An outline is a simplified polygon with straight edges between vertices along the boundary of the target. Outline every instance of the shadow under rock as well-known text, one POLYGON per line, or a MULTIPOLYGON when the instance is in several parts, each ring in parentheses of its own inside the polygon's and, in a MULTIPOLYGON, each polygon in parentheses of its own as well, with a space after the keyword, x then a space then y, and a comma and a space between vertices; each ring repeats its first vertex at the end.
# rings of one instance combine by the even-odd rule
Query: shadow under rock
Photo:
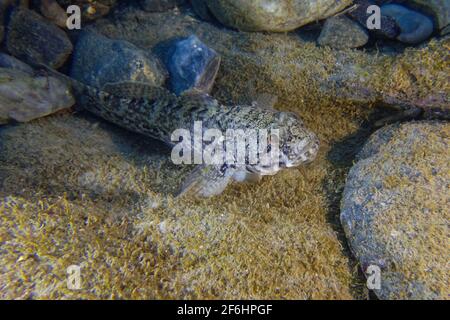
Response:
POLYGON ((373 295, 370 295, 365 285, 365 277, 357 261, 352 253, 346 238, 344 230, 340 222, 340 207, 348 172, 353 167, 353 162, 368 139, 378 128, 373 124, 377 121, 387 116, 392 114, 389 110, 381 108, 375 108, 369 116, 367 120, 362 123, 359 129, 354 133, 334 143, 326 156, 328 160, 333 166, 333 170, 329 171, 323 185, 328 209, 327 212, 327 220, 337 235, 340 242, 346 255, 351 258, 350 263, 350 268, 354 270, 356 269, 359 282, 355 286, 355 296, 373 299, 373 295))
POLYGON ((171 148, 166 144, 156 139, 151 138, 138 133, 132 132, 115 125, 109 123, 98 117, 92 115, 84 111, 81 116, 87 119, 93 123, 98 123, 99 127, 108 132, 112 141, 121 155, 141 170, 146 170, 149 174, 148 178, 146 182, 151 190, 164 196, 174 195, 177 191, 182 182, 184 177, 188 175, 193 168, 192 166, 179 166, 172 163, 171 156, 171 148))
MULTIPOLYGON (((36 197, 58 197, 64 194, 70 200, 80 199, 86 195, 91 199, 102 203, 106 207, 121 203, 137 204, 147 197, 141 190, 132 190, 135 183, 141 186, 144 179, 144 188, 165 196, 173 195, 181 185, 183 177, 189 173, 188 168, 174 165, 170 158, 170 148, 157 140, 123 129, 85 112, 68 115, 69 123, 64 123, 64 118, 58 119, 50 130, 61 131, 47 137, 45 132, 34 141, 33 137, 41 127, 26 128, 29 124, 14 124, 0 127, 0 195, 5 196, 36 197), (108 149, 107 157, 111 156, 123 158, 114 168, 104 167, 106 159, 102 156, 103 146, 95 147, 97 140, 106 138, 113 147, 108 149), (82 182, 65 181, 61 174, 83 179, 90 174, 94 176, 82 182), (90 139, 93 135, 97 136, 84 148, 76 150, 79 145, 90 139), (71 122, 73 116, 83 122, 75 129, 69 127, 79 122, 71 122), (137 169, 137 176, 127 175, 127 168, 137 169), (55 156, 50 150, 56 147, 62 150, 55 156), (61 145, 57 142, 53 145, 52 139, 68 141, 61 145), (115 184, 111 187, 102 183, 109 183, 109 175, 115 184), (107 174, 99 180, 95 176, 96 174, 107 174), (126 181, 135 177, 140 181, 126 181), (117 171, 110 174, 109 169, 117 171), (60 175, 57 179, 52 179, 56 175, 60 175), (99 163, 95 163, 97 156, 99 163), (28 144, 33 145, 29 149, 28 144)), ((47 121, 45 118, 37 121, 47 121)))

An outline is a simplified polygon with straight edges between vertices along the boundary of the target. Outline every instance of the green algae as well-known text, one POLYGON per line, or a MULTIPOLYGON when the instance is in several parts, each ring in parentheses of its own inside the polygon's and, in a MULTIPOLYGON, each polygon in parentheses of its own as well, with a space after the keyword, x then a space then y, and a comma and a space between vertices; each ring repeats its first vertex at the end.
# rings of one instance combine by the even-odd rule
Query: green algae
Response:
POLYGON ((283 172, 256 185, 234 185, 218 197, 201 201, 187 199, 174 201, 172 193, 182 181, 184 170, 170 164, 169 151, 160 145, 83 115, 57 115, 19 126, 11 126, 0 131, 0 171, 1 189, 0 224, 2 276, 0 286, 3 298, 158 298, 341 299, 364 298, 364 283, 343 239, 343 231, 338 221, 340 196, 354 155, 371 130, 366 121, 374 110, 374 105, 379 99, 389 95, 407 102, 438 93, 448 94, 448 82, 443 81, 448 64, 447 40, 434 41, 427 47, 407 51, 397 58, 359 51, 335 51, 302 41, 295 33, 274 35, 231 31, 198 21, 192 15, 168 13, 154 14, 130 11, 95 24, 95 29, 112 38, 124 39, 159 53, 161 42, 194 33, 222 56, 222 64, 213 94, 224 103, 250 103, 256 93, 267 93, 278 97, 277 109, 296 112, 321 139, 322 146, 317 160, 308 166, 283 172), (69 291, 65 285, 66 268, 72 264, 82 265, 82 291, 69 291), (362 86, 371 91, 361 96, 355 95, 362 86))

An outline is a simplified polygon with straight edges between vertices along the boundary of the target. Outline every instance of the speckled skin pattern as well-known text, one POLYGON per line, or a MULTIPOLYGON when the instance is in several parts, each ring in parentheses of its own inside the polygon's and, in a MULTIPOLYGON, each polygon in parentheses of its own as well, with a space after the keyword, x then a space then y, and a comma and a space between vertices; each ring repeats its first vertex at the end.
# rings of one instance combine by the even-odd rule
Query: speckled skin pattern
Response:
POLYGON ((173 146, 170 136, 177 129, 189 129, 193 135, 194 121, 202 121, 203 129, 218 129, 225 133, 227 129, 279 129, 280 163, 276 162, 276 168, 263 168, 259 166, 248 165, 237 167, 220 166, 216 168, 207 168, 207 178, 201 173, 192 180, 204 180, 195 192, 205 197, 221 193, 228 183, 231 176, 236 173, 245 172, 263 175, 272 175, 278 172, 280 168, 297 166, 303 163, 312 161, 316 156, 319 146, 319 141, 315 134, 308 130, 300 119, 294 113, 279 112, 275 110, 253 106, 241 106, 231 107, 220 105, 218 101, 209 96, 201 94, 186 94, 180 97, 175 96, 164 89, 137 83, 121 83, 123 84, 106 85, 101 91, 91 87, 82 87, 83 92, 76 95, 80 97, 80 104, 87 110, 108 121, 127 129, 159 140, 173 146), (216 189, 210 190, 210 183, 218 185, 216 189))
POLYGON ((204 129, 216 128, 224 132, 228 129, 279 129, 281 133, 281 138, 286 140, 280 142, 280 146, 299 140, 309 140, 312 144, 317 143, 317 138, 312 132, 305 128, 302 121, 294 114, 253 106, 235 106, 231 107, 222 105, 216 100, 206 95, 187 94, 180 97, 175 96, 164 89, 132 83, 114 85, 107 85, 101 90, 85 86, 84 93, 80 98, 83 108, 109 121, 127 129, 140 133, 172 145, 170 138, 175 129, 192 129, 194 121, 202 121, 204 129))

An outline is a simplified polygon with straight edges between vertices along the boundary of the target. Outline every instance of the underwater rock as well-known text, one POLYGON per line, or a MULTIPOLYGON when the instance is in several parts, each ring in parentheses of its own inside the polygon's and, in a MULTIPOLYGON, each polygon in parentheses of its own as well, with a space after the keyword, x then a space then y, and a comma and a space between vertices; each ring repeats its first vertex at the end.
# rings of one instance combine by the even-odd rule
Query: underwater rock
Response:
POLYGON ((190 2, 195 13, 202 19, 206 21, 213 21, 214 19, 214 17, 212 16, 206 3, 205 0, 190 0, 190 2))
POLYGON ((450 23, 450 1, 446 0, 411 0, 407 2, 413 6, 421 9, 428 13, 432 14, 436 19, 438 28, 443 29, 447 27, 450 23))
POLYGON ((397 38, 400 41, 409 44, 417 44, 422 42, 427 39, 432 35, 434 28, 432 19, 418 12, 409 9, 401 5, 393 4, 388 4, 381 7, 382 13, 395 19, 400 29, 400 33, 397 38))
POLYGON ((11 2, 12 1, 6 0, 0 0, 0 44, 3 40, 5 31, 5 24, 4 26, 5 20, 5 15, 8 8, 11 2))
POLYGON ((348 174, 341 207, 341 221, 353 252, 360 262, 364 272, 371 264, 381 269, 381 288, 374 291, 380 299, 448 299, 448 257, 450 253, 447 243, 450 195, 448 191, 448 183, 450 179, 450 155, 448 148, 450 141, 450 124, 435 122, 415 122, 389 126, 379 130, 371 137, 357 157, 357 162, 348 174))
POLYGON ((170 74, 170 81, 172 90, 178 95, 190 89, 196 89, 201 92, 209 93, 211 90, 218 71, 220 66, 220 58, 215 51, 209 48, 194 35, 176 42, 169 49, 169 55, 167 63, 167 68, 170 74))
POLYGON ((7 7, 7 4, 5 4, 5 1, 0 1, 0 43, 4 42, 3 41, 5 30, 4 21, 5 23, 5 11, 7 7))
POLYGON ((353 48, 363 47, 369 40, 368 32, 358 23, 345 16, 335 16, 327 19, 324 25, 318 40, 319 45, 324 46, 329 46, 336 49, 353 48))
MULTIPOLYGON (((280 34, 276 33, 253 33, 241 32, 204 22, 187 13, 181 12, 175 16, 172 12, 151 13, 140 10, 128 10, 98 21, 91 27, 109 37, 127 40, 140 47, 154 48, 163 43, 169 43, 177 38, 184 38, 195 34, 209 47, 215 50, 221 57, 220 75, 216 80, 215 88, 221 88, 214 92, 215 97, 222 96, 234 103, 240 99, 247 103, 254 101, 255 96, 251 91, 252 83, 256 93, 267 93, 285 101, 285 105, 294 104, 325 99, 339 100, 345 104, 357 104, 366 109, 379 104, 391 106, 417 106, 424 110, 429 110, 431 115, 438 110, 450 111, 448 83, 449 66, 441 59, 449 54, 450 37, 434 39, 420 47, 408 48, 397 55, 386 55, 354 50, 327 50, 309 41, 302 40, 297 33, 280 34)), ((438 111, 438 119, 442 113, 438 111)))
POLYGON ((441 30, 441 34, 442 36, 450 34, 450 25, 441 30))
POLYGON ((207 5, 212 14, 224 25, 245 31, 266 31, 281 32, 290 31, 298 28, 311 22, 327 18, 335 14, 344 9, 353 2, 350 0, 344 0, 340 1, 330 0, 288 0, 203 0, 207 5))
POLYGON ((94 1, 90 0, 77 0, 73 1, 67 0, 57 0, 58 4, 65 9, 70 5, 77 5, 80 7, 83 21, 90 21, 95 20, 108 14, 113 6, 117 3, 117 0, 98 0, 94 1))
MULTIPOLYGON (((367 0, 356 0, 355 3, 355 8, 347 13, 348 16, 355 20, 359 22, 362 26, 367 27, 367 22, 369 15, 367 12, 367 8, 372 5, 376 5, 375 1, 367 0)), ((382 14, 381 19, 381 30, 371 30, 371 32, 378 36, 383 36, 387 38, 392 39, 396 38, 399 34, 400 30, 395 20, 391 17, 382 14)))
POLYGON ((89 30, 84 30, 80 35, 74 51, 73 60, 70 74, 75 79, 91 86, 101 88, 107 83, 114 83, 124 81, 136 81, 145 82, 155 86, 162 86, 166 80, 167 72, 156 57, 126 41, 118 40, 113 40, 89 30))
POLYGON ((32 75, 34 71, 33 70, 30 66, 23 62, 11 56, 4 53, 0 53, 0 68, 6 68, 19 70, 26 73, 30 75, 32 75))
POLYGON ((45 64, 56 69, 62 66, 67 60, 73 49, 72 44, 64 31, 46 20, 36 13, 27 9, 19 8, 15 8, 12 14, 7 29, 7 33, 6 46, 9 53, 29 63, 45 64))
POLYGON ((53 113, 59 110, 71 107, 75 102, 66 84, 55 78, 42 76, 38 77, 33 77, 26 73, 17 70, 0 68, 0 123, 5 123, 11 120, 22 122, 27 122, 53 113))
POLYGON ((152 12, 162 12, 173 8, 184 3, 186 1, 184 0, 140 0, 139 2, 141 6, 145 11, 152 12))
POLYGON ((67 15, 66 11, 58 4, 56 0, 41 0, 40 3, 40 11, 43 16, 51 21, 60 27, 65 28, 66 28, 66 24, 68 16, 67 15))

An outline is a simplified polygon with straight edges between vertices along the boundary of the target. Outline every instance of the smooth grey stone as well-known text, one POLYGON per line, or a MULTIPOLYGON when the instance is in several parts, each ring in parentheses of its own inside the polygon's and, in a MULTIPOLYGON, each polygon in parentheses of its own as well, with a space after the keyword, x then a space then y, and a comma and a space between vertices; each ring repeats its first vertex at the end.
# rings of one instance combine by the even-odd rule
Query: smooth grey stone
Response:
POLYGON ((319 45, 324 46, 329 46, 336 49, 355 48, 364 46, 369 40, 368 32, 358 23, 344 15, 333 17, 327 19, 324 25, 318 40, 319 45))
POLYGON ((382 14, 394 18, 400 28, 400 33, 397 38, 400 41, 409 44, 417 44, 423 42, 431 36, 434 30, 434 25, 432 19, 420 13, 397 4, 388 4, 381 7, 382 14))
POLYGON ((450 25, 450 0, 408 0, 407 4, 413 7, 418 9, 418 10, 435 17, 437 27, 441 30, 445 28, 450 25))
POLYGON ((126 41, 120 40, 113 40, 92 31, 84 30, 80 35, 75 47, 73 60, 70 75, 79 81, 97 88, 102 88, 105 84, 128 81, 135 81, 144 82, 156 86, 163 86, 167 76, 167 72, 157 58, 149 52, 145 51, 126 41))
MULTIPOLYGON (((348 16, 354 20, 359 22, 363 27, 367 28, 367 22, 370 16, 367 12, 368 7, 376 4, 376 2, 372 0, 355 0, 355 9, 348 12, 348 16)), ((381 29, 377 30, 370 30, 373 34, 380 37, 384 37, 390 39, 394 39, 400 34, 400 30, 394 18, 388 16, 382 15, 381 18, 381 29)))
POLYGON ((7 68, 12 69, 19 70, 26 73, 30 75, 34 73, 34 70, 30 66, 23 62, 11 56, 4 53, 0 53, 0 67, 3 68, 7 68))
POLYGON ((0 124, 7 123, 12 120, 19 122, 26 122, 49 115, 63 109, 71 107, 75 102, 67 84, 54 77, 48 76, 33 76, 16 69, 12 69, 0 68, 0 77, 3 81, 0 81, 0 124))
POLYGON ((66 62, 73 50, 73 46, 65 32, 33 11, 22 8, 16 8, 12 13, 7 27, 6 46, 10 54, 30 64, 44 64, 56 69, 60 67, 66 62))

